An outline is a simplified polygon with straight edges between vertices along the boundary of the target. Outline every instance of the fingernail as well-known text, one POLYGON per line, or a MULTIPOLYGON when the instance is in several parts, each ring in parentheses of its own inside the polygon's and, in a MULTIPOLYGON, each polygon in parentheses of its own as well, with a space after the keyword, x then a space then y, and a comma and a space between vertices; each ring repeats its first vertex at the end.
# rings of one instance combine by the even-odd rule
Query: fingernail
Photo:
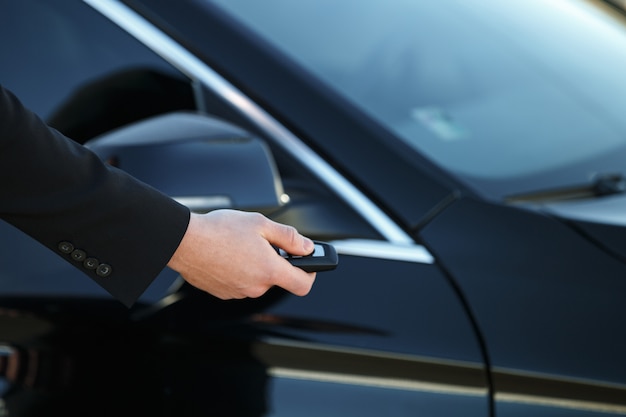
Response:
POLYGON ((303 248, 306 254, 311 253, 314 251, 314 246, 315 248, 313 241, 307 238, 304 238, 303 248))

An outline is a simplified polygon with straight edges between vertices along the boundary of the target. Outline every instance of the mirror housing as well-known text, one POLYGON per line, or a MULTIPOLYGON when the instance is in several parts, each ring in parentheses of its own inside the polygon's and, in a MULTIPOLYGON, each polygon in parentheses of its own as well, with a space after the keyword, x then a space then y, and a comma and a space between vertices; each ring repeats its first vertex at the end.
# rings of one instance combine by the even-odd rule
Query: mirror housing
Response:
POLYGON ((97 137, 84 144, 108 163, 121 169, 175 199, 195 212, 206 212, 220 208, 229 208, 253 211, 267 212, 282 206, 283 188, 272 154, 265 143, 248 132, 225 121, 202 114, 187 112, 175 112, 154 117, 122 127, 97 137))

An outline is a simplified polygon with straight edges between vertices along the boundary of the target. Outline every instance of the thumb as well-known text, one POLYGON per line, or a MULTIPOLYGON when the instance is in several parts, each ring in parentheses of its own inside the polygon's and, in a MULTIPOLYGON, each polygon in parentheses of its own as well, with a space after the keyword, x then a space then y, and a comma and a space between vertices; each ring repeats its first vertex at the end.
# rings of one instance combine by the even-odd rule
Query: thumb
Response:
POLYGON ((314 249, 314 244, 312 240, 301 235, 294 227, 278 223, 268 220, 269 222, 263 234, 263 235, 268 242, 282 249, 291 254, 303 256, 311 254, 314 249))

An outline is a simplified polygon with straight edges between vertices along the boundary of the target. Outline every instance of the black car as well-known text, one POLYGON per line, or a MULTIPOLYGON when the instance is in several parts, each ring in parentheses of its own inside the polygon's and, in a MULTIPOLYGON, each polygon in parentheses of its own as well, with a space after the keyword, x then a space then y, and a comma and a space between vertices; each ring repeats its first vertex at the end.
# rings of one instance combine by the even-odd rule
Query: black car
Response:
POLYGON ((0 82, 56 129, 199 212, 227 207, 261 212, 274 220, 292 225, 311 238, 332 242, 341 255, 337 270, 320 273, 310 295, 300 298, 275 288, 259 299, 221 301, 186 285, 173 271, 167 269, 129 310, 74 268, 4 222, 0 226, 0 416, 208 415, 253 416, 601 416, 626 414, 626 81, 626 17, 616 8, 600 1, 236 0, 19 0, 0 3, 0 82))

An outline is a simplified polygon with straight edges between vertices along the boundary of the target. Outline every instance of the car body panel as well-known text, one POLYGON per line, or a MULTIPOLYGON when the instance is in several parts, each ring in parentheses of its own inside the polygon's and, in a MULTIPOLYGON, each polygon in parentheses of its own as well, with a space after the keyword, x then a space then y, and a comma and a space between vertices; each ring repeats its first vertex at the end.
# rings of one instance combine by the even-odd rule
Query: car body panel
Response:
POLYGON ((564 201, 539 204, 537 209, 561 219, 601 247, 619 259, 626 260, 626 216, 624 210, 626 199, 623 195, 610 195, 602 199, 580 200, 564 201))
POLYGON ((421 232, 422 237, 436 257, 455 278, 472 308, 486 343, 493 374, 496 400, 499 394, 498 369, 513 370, 545 375, 558 379, 588 380, 589 385, 615 384, 619 395, 612 400, 624 398, 624 389, 626 336, 619 330, 624 326, 623 307, 626 285, 624 264, 554 217, 520 208, 509 208, 464 198, 450 206, 421 232))

